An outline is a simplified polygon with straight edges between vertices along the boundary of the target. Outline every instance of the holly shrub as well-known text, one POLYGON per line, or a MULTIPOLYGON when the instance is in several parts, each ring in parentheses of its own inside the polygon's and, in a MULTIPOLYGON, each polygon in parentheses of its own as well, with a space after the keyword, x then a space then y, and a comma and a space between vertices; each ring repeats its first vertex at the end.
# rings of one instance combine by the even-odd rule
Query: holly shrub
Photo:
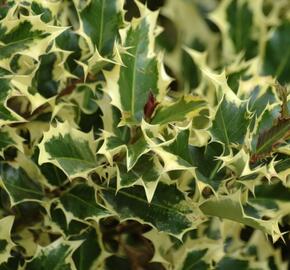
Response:
POLYGON ((290 243, 289 232, 290 226, 290 142, 290 117, 287 85, 290 81, 290 6, 288 0, 155 0, 150 1, 98 0, 1 0, 0 5, 0 226, 0 270, 85 270, 106 269, 161 270, 165 269, 182 270, 207 269, 228 270, 285 270, 288 266, 290 243))

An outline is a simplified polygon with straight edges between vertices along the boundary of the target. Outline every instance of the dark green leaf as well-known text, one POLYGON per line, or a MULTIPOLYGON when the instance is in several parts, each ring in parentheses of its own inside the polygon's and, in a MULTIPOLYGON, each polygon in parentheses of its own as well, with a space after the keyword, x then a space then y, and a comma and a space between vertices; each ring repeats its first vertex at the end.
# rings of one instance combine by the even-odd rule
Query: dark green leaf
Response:
POLYGON ((205 270, 209 269, 209 265, 205 262, 202 259, 207 251, 207 249, 203 249, 205 250, 197 250, 188 252, 188 253, 186 256, 185 260, 181 269, 184 270, 192 270, 194 269, 205 270))
POLYGON ((290 52, 289 41, 287 37, 290 35, 290 22, 286 21, 276 28, 268 42, 267 42, 263 68, 264 74, 268 75, 270 74, 278 79, 279 82, 283 84, 285 83, 289 83, 290 61, 290 52))
POLYGON ((119 10, 120 2, 119 0, 113 0, 109 1, 103 0, 92 0, 80 13, 80 15, 83 25, 85 33, 90 36, 93 42, 96 46, 98 50, 102 55, 106 55, 111 53, 113 48, 114 43, 118 38, 119 35, 118 30, 122 23, 122 17, 121 10, 119 10))
POLYGON ((37 39, 44 38, 48 36, 49 34, 43 31, 37 30, 33 30, 33 25, 28 21, 24 21, 20 23, 7 33, 3 34, 0 33, 0 41, 4 43, 6 45, 1 45, 0 48, 0 59, 8 58, 9 57, 14 53, 18 52, 19 50, 23 50, 27 48, 30 43, 37 39))
POLYGON ((246 132, 250 121, 249 116, 247 112, 247 105, 245 102, 238 105, 224 97, 219 105, 218 109, 215 116, 212 126, 210 129, 213 139, 218 142, 221 142, 228 146, 232 143, 243 143, 246 132))
POLYGON ((93 264, 98 258, 101 252, 101 250, 96 232, 94 229, 90 229, 90 230, 79 237, 83 242, 79 248, 75 251, 73 255, 73 259, 78 270, 85 270, 92 269, 93 264))
POLYGON ((150 204, 148 203, 142 188, 138 186, 121 190, 116 194, 116 190, 111 187, 102 191, 105 200, 113 207, 116 212, 122 219, 135 218, 139 218, 145 222, 154 225, 158 230, 167 232, 178 237, 186 230, 190 228, 194 228, 194 223, 199 221, 200 217, 198 212, 190 203, 186 201, 184 195, 173 185, 168 185, 161 183, 159 183, 154 196, 150 204))
POLYGON ((90 187, 85 184, 80 184, 63 194, 60 198, 60 202, 66 211, 72 213, 74 217, 81 220, 90 219, 95 219, 97 220, 109 214, 107 210, 96 202, 95 192, 94 188, 90 187))
POLYGON ((55 270, 70 270, 72 269, 67 259, 71 256, 71 254, 75 248, 80 244, 65 242, 63 239, 59 239, 48 246, 41 249, 35 257, 33 257, 31 261, 27 263, 25 269, 28 270, 48 270, 46 269, 55 270))
POLYGON ((24 169, 20 167, 19 168, 15 168, 7 164, 1 164, 1 178, 4 186, 9 194, 11 198, 13 203, 18 203, 25 200, 32 200, 41 201, 44 196, 44 192, 42 186, 35 181, 38 179, 31 179, 30 177, 24 169))
POLYGON ((240 52, 241 50, 245 50, 246 56, 245 54, 246 59, 253 57, 256 53, 257 49, 257 42, 252 39, 253 29, 254 29, 253 20, 253 14, 249 7, 248 3, 244 3, 240 4, 239 0, 232 0, 230 4, 227 9, 227 15, 228 21, 230 25, 229 33, 231 38, 232 39, 237 52, 240 52))
POLYGON ((244 270, 248 269, 249 262, 245 260, 242 260, 229 257, 224 257, 218 264, 216 268, 216 270, 230 270, 234 269, 239 270, 244 270))
POLYGON ((162 106, 157 110, 155 115, 152 120, 151 124, 166 124, 170 122, 182 121, 184 120, 193 118, 194 116, 198 116, 200 111, 203 109, 206 109, 206 102, 202 99, 196 97, 186 96, 188 97, 184 97, 178 101, 171 105, 162 107, 162 106))

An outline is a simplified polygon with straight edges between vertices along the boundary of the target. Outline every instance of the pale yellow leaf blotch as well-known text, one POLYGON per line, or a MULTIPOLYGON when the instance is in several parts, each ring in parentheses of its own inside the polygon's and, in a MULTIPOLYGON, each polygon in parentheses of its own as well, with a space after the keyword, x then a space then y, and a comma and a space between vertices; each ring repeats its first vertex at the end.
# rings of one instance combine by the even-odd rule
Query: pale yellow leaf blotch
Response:
POLYGON ((15 246, 11 239, 11 231, 14 221, 14 216, 7 216, 1 219, 0 220, 0 240, 8 241, 7 242, 5 249, 0 252, 0 264, 7 262, 7 261, 11 255, 10 254, 11 249, 15 246))

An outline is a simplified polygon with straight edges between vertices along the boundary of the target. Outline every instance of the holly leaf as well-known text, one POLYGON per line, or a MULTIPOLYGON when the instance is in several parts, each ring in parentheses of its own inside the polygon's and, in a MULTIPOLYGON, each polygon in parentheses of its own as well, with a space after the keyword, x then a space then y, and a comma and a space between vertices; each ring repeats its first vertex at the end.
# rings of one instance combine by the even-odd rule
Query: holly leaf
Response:
POLYGON ((252 157, 254 159, 268 155, 273 151, 276 150, 273 148, 278 146, 277 145, 287 137, 288 137, 290 126, 290 119, 282 119, 284 120, 279 120, 277 124, 270 128, 269 130, 265 131, 259 135, 255 149, 255 150, 252 157))
MULTIPOLYGON (((5 18, 0 22, 0 29, 1 34, 0 39, 1 43, 0 48, 0 60, 3 59, 10 58, 16 53, 20 51, 33 58, 37 60, 40 55, 44 54, 51 41, 54 39, 66 29, 65 27, 59 27, 51 25, 45 23, 41 20, 40 16, 22 16, 17 20, 17 24, 15 24, 15 19, 12 12, 9 12, 5 18)), ((16 6, 12 8, 15 10, 16 6)))
POLYGON ((97 267, 96 265, 99 261, 103 259, 101 255, 102 254, 102 250, 96 230, 94 228, 90 228, 79 236, 78 237, 79 240, 82 240, 82 244, 76 249, 72 256, 75 263, 76 267, 78 270, 82 270, 93 269, 94 266, 97 267))
POLYGON ((60 205, 59 206, 63 209, 69 224, 70 219, 75 219, 81 221, 92 219, 97 221, 101 218, 110 215, 108 211, 102 206, 97 202, 94 188, 84 184, 80 184, 75 186, 71 189, 66 192, 60 197, 59 201, 60 205))
POLYGON ((148 154, 141 157, 135 165, 135 166, 128 171, 126 167, 122 164, 118 164, 117 171, 117 190, 135 185, 136 184, 143 185, 145 190, 146 196, 149 203, 152 199, 159 180, 163 173, 161 165, 159 163, 158 159, 154 156, 148 154), (150 170, 147 169, 150 168, 150 170))
POLYGON ((249 261, 245 260, 243 260, 226 256, 227 257, 222 258, 219 262, 216 267, 217 270, 229 270, 233 268, 233 266, 236 270, 240 270, 247 269, 249 265, 249 261))
POLYGON ((113 163, 113 158, 116 154, 120 154, 124 149, 126 152, 126 158, 127 170, 132 169, 137 162, 140 157, 150 151, 150 150, 144 136, 140 136, 136 141, 129 141, 123 137, 116 136, 115 134, 111 134, 106 132, 103 132, 104 141, 101 147, 98 151, 98 154, 103 154, 112 165, 113 163))
POLYGON ((205 270, 209 269, 209 264, 204 261, 204 258, 207 252, 207 249, 202 249, 204 250, 194 250, 188 251, 181 266, 177 269, 183 270, 192 269, 196 269, 205 270))
POLYGON ((157 14, 156 12, 152 12, 140 4, 139 5, 141 14, 140 18, 134 20, 130 27, 122 32, 122 44, 126 51, 122 56, 123 65, 116 65, 112 71, 105 72, 105 76, 107 84, 105 90, 110 96, 112 100, 112 104, 118 108, 122 114, 121 124, 135 124, 140 123, 143 117, 144 107, 147 102, 150 93, 157 97, 157 101, 163 97, 166 89, 170 81, 164 71, 159 58, 156 57, 154 51, 154 42, 157 14))
POLYGON ((183 96, 179 101, 164 106, 161 104, 157 110, 151 122, 151 124, 161 124, 159 125, 166 124, 172 122, 182 121, 186 120, 190 120, 194 118, 198 117, 203 110, 208 110, 206 106, 206 101, 198 97, 190 96, 183 96))
POLYGON ((203 182, 202 186, 209 185, 216 190, 219 188, 220 182, 225 176, 225 169, 221 169, 222 162, 216 158, 222 154, 223 150, 220 144, 216 143, 211 143, 204 147, 190 147, 190 155, 192 159, 192 165, 197 169, 195 169, 197 180, 203 182))
POLYGON ((137 219, 154 226, 157 230, 166 232, 178 238, 181 238, 185 231, 195 228, 201 222, 203 217, 199 211, 194 205, 193 203, 186 200, 183 193, 177 189, 175 185, 168 185, 160 182, 156 190, 151 203, 148 203, 143 190, 141 187, 137 186, 120 190, 116 194, 116 189, 112 187, 102 190, 103 197, 109 206, 113 208, 116 214, 122 219, 137 219))
POLYGON ((55 241, 49 245, 45 247, 39 247, 36 255, 25 265, 25 269, 30 270, 49 269, 53 269, 72 270, 74 265, 71 257, 72 253, 80 246, 81 242, 79 241, 66 241, 60 237, 59 239, 55 241))
POLYGON ((114 45, 115 41, 119 39, 119 29, 123 23, 123 13, 122 15, 123 0, 115 0, 111 1, 101 0, 92 0, 85 8, 80 11, 81 26, 83 30, 91 39, 94 44, 101 55, 107 55, 111 53, 114 45))
POLYGON ((247 2, 240 4, 238 0, 232 0, 226 9, 227 21, 229 24, 229 34, 233 43, 235 47, 236 52, 241 52, 239 51, 245 50, 245 58, 247 59, 254 56, 256 54, 257 46, 257 42, 252 38, 253 34, 254 26, 254 21, 253 19, 254 15, 247 2))
POLYGON ((0 131, 0 156, 4 156, 3 155, 4 150, 11 146, 13 146, 17 148, 21 151, 23 152, 23 139, 19 136, 16 134, 14 129, 9 127, 3 127, 0 131))
POLYGON ((268 234, 272 236, 274 242, 281 237, 281 233, 279 229, 278 224, 276 220, 262 220, 262 214, 257 212, 254 208, 249 205, 241 205, 241 195, 240 191, 226 196, 221 195, 217 198, 211 198, 202 203, 200 206, 201 211, 206 215, 215 216, 222 218, 227 219, 241 223, 263 231, 268 234))
POLYGON ((96 152, 96 144, 93 137, 93 132, 85 133, 71 127, 68 122, 63 123, 57 123, 56 127, 51 126, 48 132, 45 132, 41 143, 38 145, 40 152, 38 161, 40 165, 44 163, 51 163, 63 170, 66 175, 71 178, 82 176, 86 176, 88 172, 89 172, 96 168, 97 162, 95 154, 96 152))
POLYGON ((11 204, 14 205, 26 201, 32 201, 41 202, 44 197, 44 190, 42 185, 30 176, 26 170, 22 167, 16 168, 11 165, 7 163, 1 163, 0 167, 1 173, 1 181, 3 186, 9 195, 10 196, 11 204))
POLYGON ((287 129, 288 121, 285 119, 279 121, 280 110, 280 106, 274 105, 268 105, 261 114, 256 120, 253 127, 251 145, 252 159, 253 161, 257 159, 262 158, 270 154, 274 148, 275 144, 283 139, 287 134, 287 129))
POLYGON ((127 169, 130 170, 137 162, 140 157, 150 151, 150 149, 144 137, 142 135, 136 142, 131 144, 127 145, 127 169))
POLYGON ((218 107, 217 111, 210 130, 213 140, 219 142, 224 143, 227 147, 234 143, 242 144, 244 140, 250 120, 249 114, 247 110, 247 102, 238 103, 233 100, 232 101, 225 95, 222 99, 218 107))
POLYGON ((9 80, 4 78, 0 78, 0 126, 7 124, 24 121, 22 118, 6 106, 6 102, 10 94, 11 89, 9 80))
POLYGON ((289 42, 286 37, 290 34, 290 21, 285 21, 275 29, 272 33, 270 38, 267 42, 266 47, 264 59, 263 70, 264 74, 268 75, 270 74, 277 79, 280 83, 284 84, 285 83, 289 83, 289 76, 288 76, 290 69, 290 53, 289 42))

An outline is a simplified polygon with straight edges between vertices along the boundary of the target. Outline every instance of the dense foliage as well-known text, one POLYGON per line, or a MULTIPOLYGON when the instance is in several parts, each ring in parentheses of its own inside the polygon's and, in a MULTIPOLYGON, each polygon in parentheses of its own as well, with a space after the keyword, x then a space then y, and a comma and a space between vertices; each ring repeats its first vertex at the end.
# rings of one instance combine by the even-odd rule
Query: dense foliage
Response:
POLYGON ((22 0, 2 1, 0 8, 0 270, 25 269, 29 270, 160 269, 189 270, 194 269, 279 270, 288 268, 290 215, 290 184, 289 180, 290 156, 289 134, 290 122, 287 86, 290 81, 290 6, 288 0, 174 0, 160 1, 88 0, 22 0))

